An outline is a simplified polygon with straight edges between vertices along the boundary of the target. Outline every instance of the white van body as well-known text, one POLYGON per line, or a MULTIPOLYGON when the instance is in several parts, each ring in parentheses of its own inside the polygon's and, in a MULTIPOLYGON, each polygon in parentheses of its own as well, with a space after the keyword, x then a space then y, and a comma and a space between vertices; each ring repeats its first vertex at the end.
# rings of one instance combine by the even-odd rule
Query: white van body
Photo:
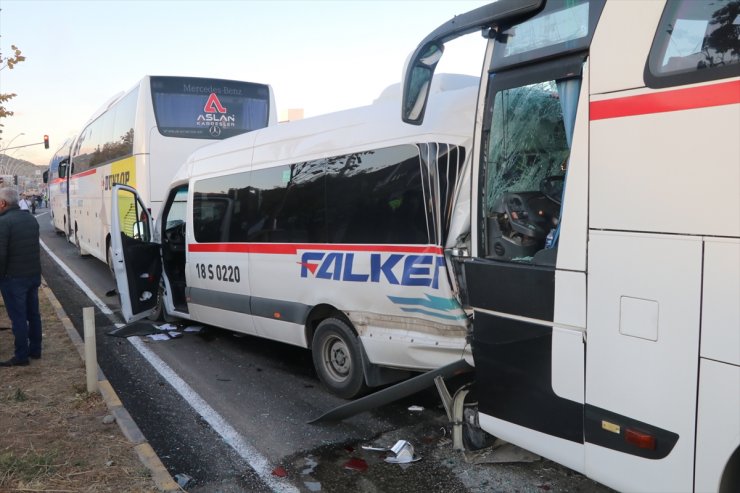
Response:
POLYGON ((738 0, 501 0, 459 16, 436 29, 419 45, 405 75, 404 120, 417 124, 423 119, 423 92, 446 41, 481 29, 489 40, 484 61, 473 155, 468 237, 454 247, 462 254, 453 260, 464 275, 463 306, 473 312, 471 335, 481 427, 490 433, 567 466, 617 490, 648 492, 740 492, 740 15, 738 0))
MULTIPOLYGON (((398 98, 384 97, 369 106, 257 130, 196 150, 176 175, 163 202, 157 234, 161 236, 166 310, 170 315, 313 349, 319 376, 331 391, 348 398, 357 394, 367 385, 378 385, 408 375, 380 368, 417 371, 437 368, 464 357, 467 318, 456 299, 443 252, 457 186, 470 150, 478 77, 466 77, 462 89, 441 90, 432 96, 437 104, 422 127, 409 127, 398 120, 398 98), (335 321, 331 329, 321 329, 326 319, 335 321)), ((122 239, 140 250, 148 237, 137 227, 121 234, 115 227, 114 255, 119 286, 126 320, 145 315, 153 300, 137 301, 145 290, 155 296, 156 275, 141 285, 142 273, 132 274, 122 239)), ((132 190, 120 186, 116 201, 132 190)), ((148 256, 142 268, 153 274, 148 256)), ((152 246, 149 255, 158 255, 158 247, 152 246)))

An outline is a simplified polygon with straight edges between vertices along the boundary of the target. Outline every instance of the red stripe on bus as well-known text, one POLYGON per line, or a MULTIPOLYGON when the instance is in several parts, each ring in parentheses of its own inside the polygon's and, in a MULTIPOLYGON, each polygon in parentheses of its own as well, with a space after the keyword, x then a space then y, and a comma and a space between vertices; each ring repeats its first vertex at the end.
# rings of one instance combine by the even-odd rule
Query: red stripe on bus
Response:
POLYGON ((329 244, 276 244, 254 243, 192 243, 188 245, 188 252, 229 253, 285 254, 296 254, 300 250, 319 250, 365 252, 393 252, 427 254, 442 254, 442 247, 434 246, 367 245, 329 244))
POLYGON ((57 178, 53 180, 52 179, 51 184, 53 184, 62 183, 67 180, 64 179, 66 178, 57 178))
POLYGON ((76 174, 72 175, 71 178, 72 179, 78 178, 90 175, 96 173, 97 169, 92 169, 76 174))
POLYGON ((740 103, 740 80, 698 87, 674 90, 642 95, 619 98, 602 101, 595 101, 590 103, 590 121, 614 118, 695 109, 740 103))

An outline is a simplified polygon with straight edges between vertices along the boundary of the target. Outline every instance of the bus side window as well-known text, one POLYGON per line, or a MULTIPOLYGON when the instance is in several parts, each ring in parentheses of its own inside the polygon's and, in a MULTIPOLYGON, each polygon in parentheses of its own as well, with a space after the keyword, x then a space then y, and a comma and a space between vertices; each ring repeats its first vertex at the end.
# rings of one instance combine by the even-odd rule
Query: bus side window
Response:
POLYGON ((701 1, 691 0, 678 0, 667 3, 657 30, 644 71, 644 77, 647 87, 659 88, 700 82, 736 76, 740 75, 740 3, 736 0, 701 1))

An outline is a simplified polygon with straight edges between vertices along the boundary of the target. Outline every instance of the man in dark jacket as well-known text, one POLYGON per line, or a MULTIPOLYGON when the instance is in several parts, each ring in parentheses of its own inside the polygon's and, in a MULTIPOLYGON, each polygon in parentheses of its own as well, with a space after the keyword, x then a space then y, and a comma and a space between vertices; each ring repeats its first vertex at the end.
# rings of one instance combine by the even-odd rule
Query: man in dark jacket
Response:
POLYGON ((41 276, 39 239, 39 225, 33 215, 20 209, 18 205, 18 195, 16 191, 8 188, 0 188, 0 290, 10 319, 15 340, 15 354, 10 360, 0 362, 0 366, 25 366, 29 364, 29 358, 37 359, 41 357, 42 330, 38 296, 41 276))

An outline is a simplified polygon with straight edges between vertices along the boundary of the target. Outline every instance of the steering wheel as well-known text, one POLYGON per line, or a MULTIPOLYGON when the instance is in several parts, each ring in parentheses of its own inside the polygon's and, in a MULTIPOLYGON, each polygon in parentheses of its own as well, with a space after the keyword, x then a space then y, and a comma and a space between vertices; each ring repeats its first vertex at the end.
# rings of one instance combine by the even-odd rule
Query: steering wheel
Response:
POLYGON ((184 246, 185 240, 185 232, 186 224, 184 221, 166 230, 166 235, 168 242, 174 246, 184 246))
POLYGON ((540 185, 540 191, 546 198, 559 205, 561 205, 564 182, 564 175, 552 175, 541 180, 540 185))

